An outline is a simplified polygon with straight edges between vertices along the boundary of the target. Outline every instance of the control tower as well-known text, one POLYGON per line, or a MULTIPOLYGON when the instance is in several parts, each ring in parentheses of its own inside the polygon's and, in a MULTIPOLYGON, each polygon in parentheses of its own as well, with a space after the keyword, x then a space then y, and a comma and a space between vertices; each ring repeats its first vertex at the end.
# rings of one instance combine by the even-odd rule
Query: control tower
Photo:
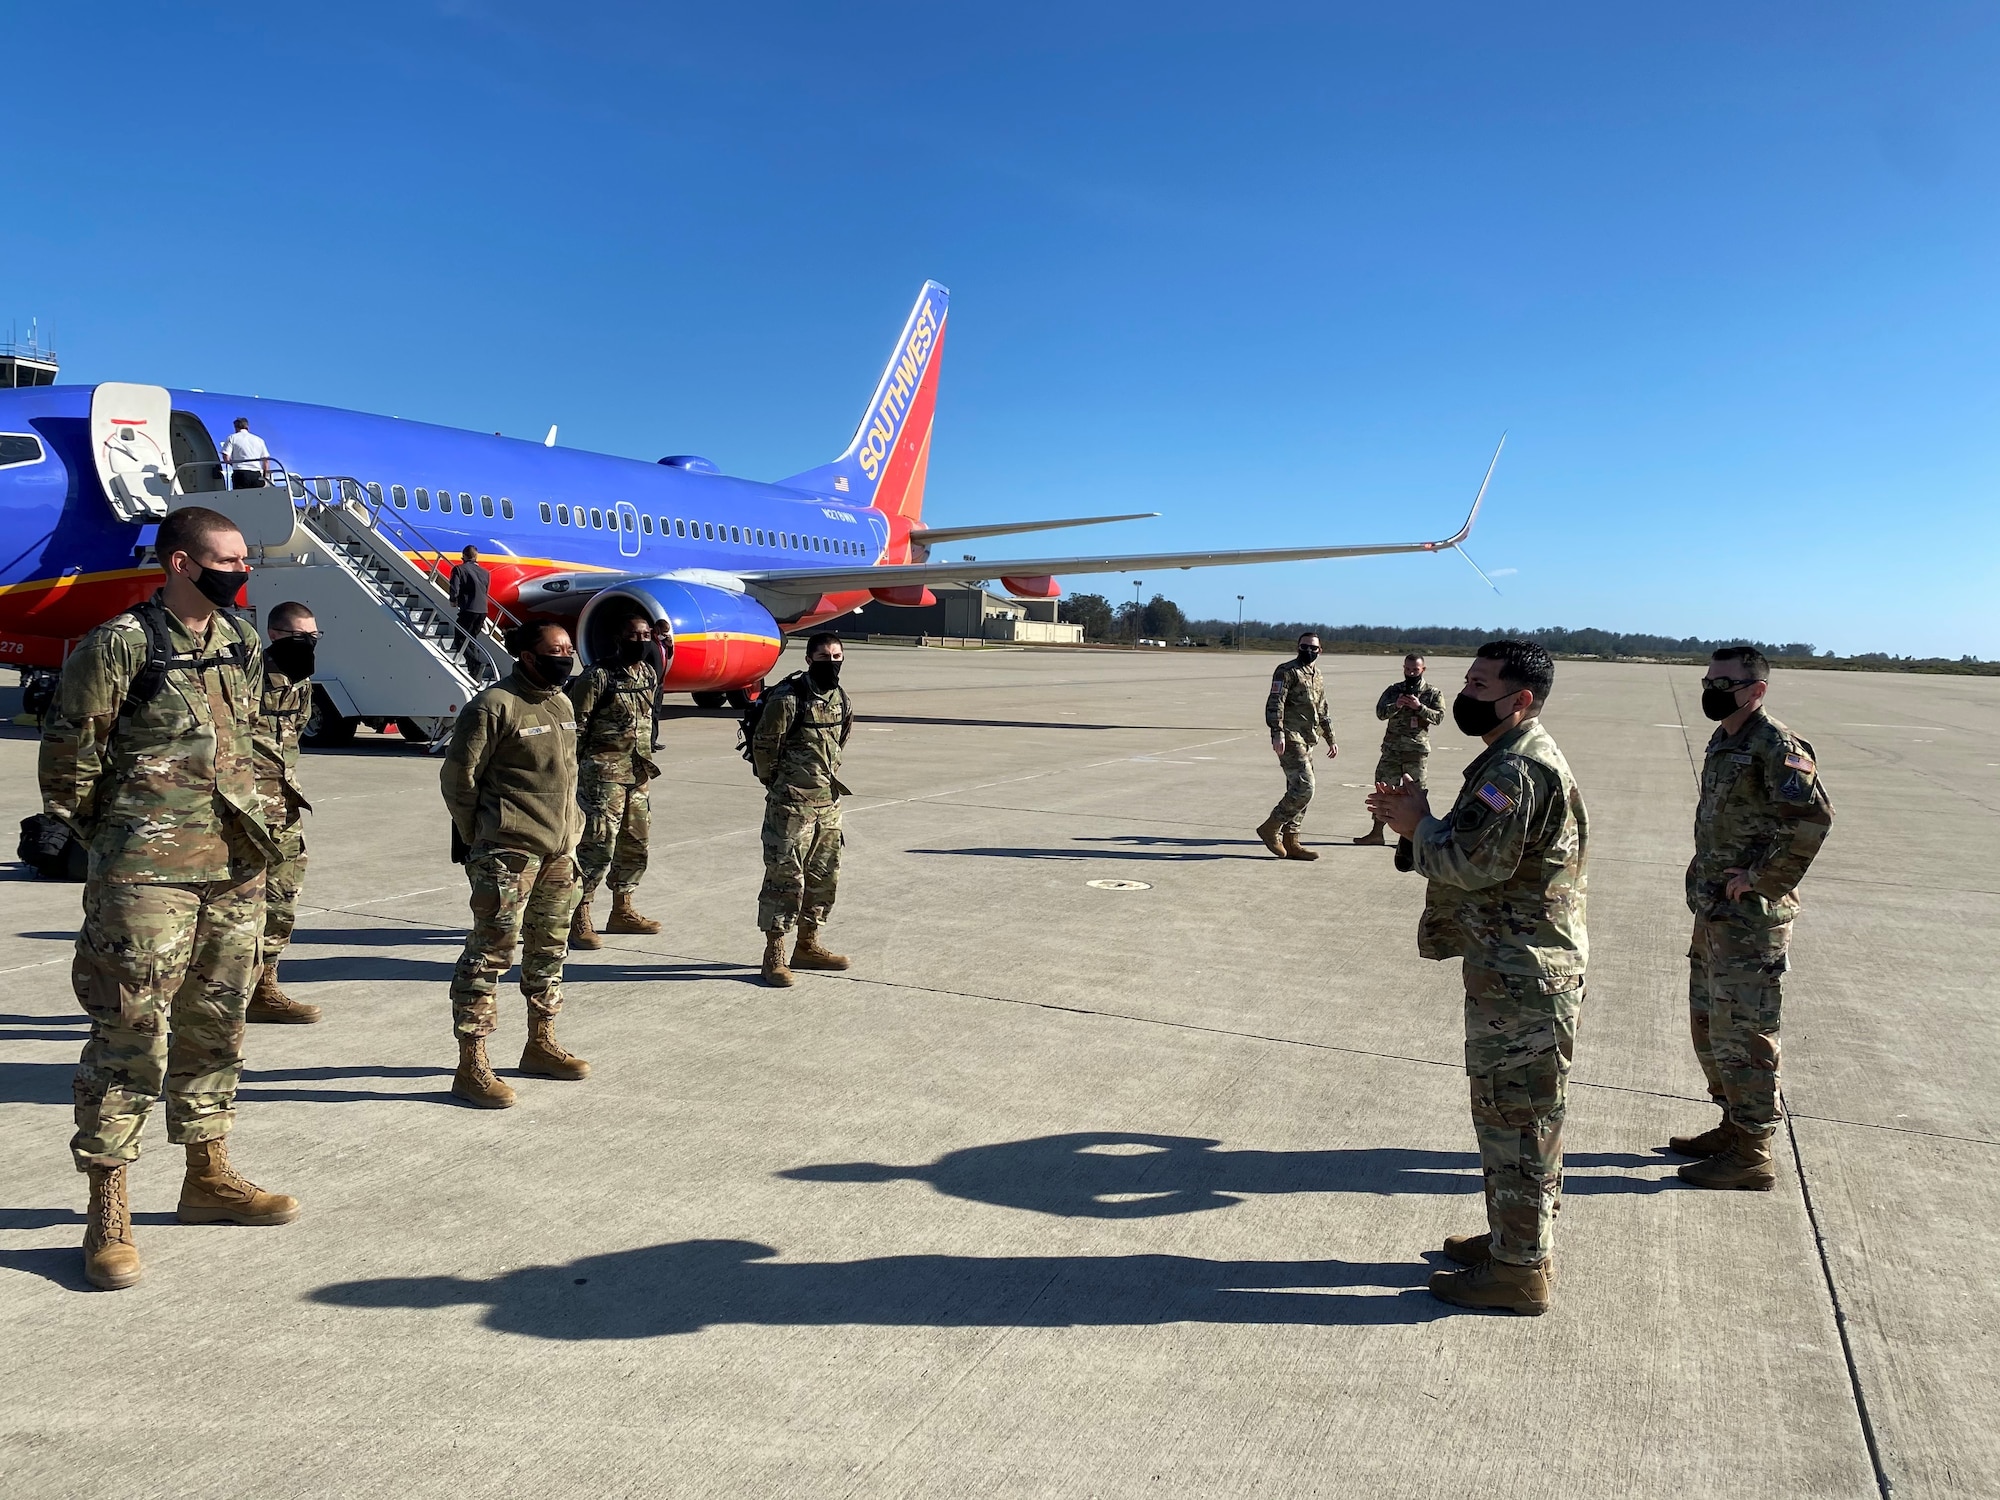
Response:
POLYGON ((31 322, 27 338, 19 339, 17 329, 10 325, 9 337, 0 347, 0 389, 54 385, 59 369, 54 348, 41 346, 37 325, 31 322))

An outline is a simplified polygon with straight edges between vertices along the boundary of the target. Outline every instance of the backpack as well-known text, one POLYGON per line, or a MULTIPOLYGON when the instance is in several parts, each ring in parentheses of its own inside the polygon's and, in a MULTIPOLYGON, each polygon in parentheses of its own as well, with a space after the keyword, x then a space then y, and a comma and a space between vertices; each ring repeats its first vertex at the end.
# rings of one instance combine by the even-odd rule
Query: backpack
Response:
POLYGON ((87 877, 88 851, 66 823, 45 811, 21 820, 17 857, 45 879, 80 882, 87 877))
POLYGON ((195 653, 174 653, 169 639, 165 606, 155 599, 147 599, 131 611, 146 633, 148 651, 146 663, 135 674, 118 713, 121 719, 154 700, 164 687, 168 672, 179 667, 199 671, 231 662, 247 672, 249 665, 249 647, 236 616, 229 610, 218 611, 218 618, 228 618, 232 625, 232 643, 225 651, 204 658, 195 653))

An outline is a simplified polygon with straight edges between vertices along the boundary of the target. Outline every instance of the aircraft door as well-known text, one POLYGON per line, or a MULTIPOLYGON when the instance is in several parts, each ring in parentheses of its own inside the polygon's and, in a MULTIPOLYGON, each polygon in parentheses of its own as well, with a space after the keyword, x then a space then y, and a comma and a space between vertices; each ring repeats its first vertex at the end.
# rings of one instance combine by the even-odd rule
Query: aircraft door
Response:
POLYGON ((109 382, 95 386, 91 401, 90 432, 96 469, 103 491, 115 515, 127 522, 157 520, 166 516, 170 497, 175 492, 171 429, 171 399, 165 387, 109 382))
POLYGON ((640 537, 638 513, 633 503, 620 501, 614 506, 618 529, 618 543, 621 556, 636 557, 640 550, 640 537))

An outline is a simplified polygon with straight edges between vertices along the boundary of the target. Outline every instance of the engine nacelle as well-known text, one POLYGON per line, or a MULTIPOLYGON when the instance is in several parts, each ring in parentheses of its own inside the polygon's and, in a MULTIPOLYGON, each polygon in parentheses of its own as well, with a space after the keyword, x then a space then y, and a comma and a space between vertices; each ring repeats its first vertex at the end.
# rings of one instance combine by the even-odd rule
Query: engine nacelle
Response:
POLYGON ((783 638, 772 615, 749 596, 709 584, 655 578, 623 582, 595 593, 583 608, 576 629, 576 645, 588 663, 609 659, 628 621, 637 614, 651 622, 656 639, 665 638, 667 654, 663 684, 666 691, 710 691, 742 687, 763 679, 783 651, 783 638))

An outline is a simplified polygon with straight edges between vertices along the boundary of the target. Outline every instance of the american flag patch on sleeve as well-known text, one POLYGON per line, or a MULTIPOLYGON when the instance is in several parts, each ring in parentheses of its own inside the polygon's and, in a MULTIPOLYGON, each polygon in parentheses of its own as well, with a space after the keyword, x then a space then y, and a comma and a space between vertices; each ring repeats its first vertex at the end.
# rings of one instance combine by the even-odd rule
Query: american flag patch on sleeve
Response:
POLYGON ((1785 756, 1785 764, 1789 769, 1811 773, 1815 768, 1814 763, 1810 758, 1794 753, 1785 756))
POLYGON ((1505 812, 1513 806, 1512 800, 1489 781, 1481 787, 1474 795, 1481 801, 1497 812, 1505 812))

